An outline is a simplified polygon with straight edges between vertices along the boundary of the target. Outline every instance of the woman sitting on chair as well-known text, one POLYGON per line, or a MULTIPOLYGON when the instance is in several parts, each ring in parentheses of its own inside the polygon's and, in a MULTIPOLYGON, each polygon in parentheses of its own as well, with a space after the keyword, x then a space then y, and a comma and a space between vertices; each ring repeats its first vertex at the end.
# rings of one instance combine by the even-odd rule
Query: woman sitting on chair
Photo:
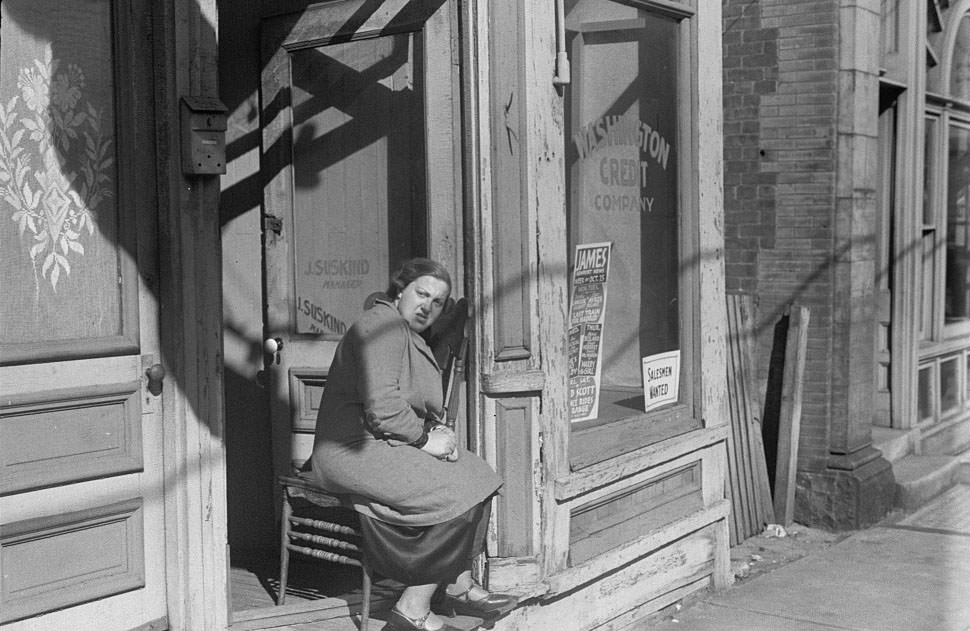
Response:
POLYGON ((440 315, 452 289, 449 272, 438 262, 420 258, 407 261, 392 278, 386 300, 378 299, 347 332, 335 351, 318 417, 311 469, 319 484, 330 491, 350 495, 361 522, 365 560, 374 572, 407 585, 391 612, 386 629, 397 631, 431 631, 456 629, 431 609, 432 596, 444 584, 444 591, 435 611, 480 617, 489 625, 517 605, 514 596, 490 593, 472 581, 471 561, 483 551, 491 499, 503 482, 482 458, 458 446, 454 431, 439 423, 443 406, 441 371, 422 335, 440 315))

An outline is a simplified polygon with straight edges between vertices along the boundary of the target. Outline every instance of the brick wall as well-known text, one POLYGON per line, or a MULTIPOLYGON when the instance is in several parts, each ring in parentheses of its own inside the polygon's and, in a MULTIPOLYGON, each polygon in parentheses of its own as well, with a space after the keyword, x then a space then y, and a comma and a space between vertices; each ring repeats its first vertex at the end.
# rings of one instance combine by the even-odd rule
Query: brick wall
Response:
POLYGON ((724 0, 724 78, 725 238, 726 286, 728 293, 753 293, 759 300, 757 369, 762 383, 766 380, 770 345, 774 327, 787 304, 805 305, 811 310, 798 468, 823 469, 828 452, 832 393, 833 307, 836 210, 839 0, 724 0))

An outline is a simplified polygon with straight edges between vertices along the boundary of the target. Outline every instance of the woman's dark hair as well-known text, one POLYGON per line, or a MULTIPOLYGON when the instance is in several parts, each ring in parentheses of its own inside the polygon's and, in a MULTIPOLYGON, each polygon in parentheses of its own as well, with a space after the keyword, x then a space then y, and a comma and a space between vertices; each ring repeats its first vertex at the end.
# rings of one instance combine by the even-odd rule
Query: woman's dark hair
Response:
POLYGON ((430 259, 420 257, 411 259, 403 263, 397 271, 391 276, 390 285, 386 293, 390 301, 398 298, 403 290, 412 282, 422 276, 430 276, 446 283, 450 292, 452 288, 452 282, 449 272, 442 264, 430 259))

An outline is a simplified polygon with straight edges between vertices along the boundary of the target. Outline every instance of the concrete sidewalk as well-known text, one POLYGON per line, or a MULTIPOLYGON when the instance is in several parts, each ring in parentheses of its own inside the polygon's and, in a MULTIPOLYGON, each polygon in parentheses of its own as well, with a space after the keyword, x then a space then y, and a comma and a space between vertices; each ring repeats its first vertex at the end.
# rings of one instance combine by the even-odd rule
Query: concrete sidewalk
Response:
POLYGON ((675 615, 634 628, 668 631, 818 631, 822 630, 883 631, 970 631, 970 485, 957 485, 906 518, 858 531, 828 548, 723 591, 701 597, 675 615))

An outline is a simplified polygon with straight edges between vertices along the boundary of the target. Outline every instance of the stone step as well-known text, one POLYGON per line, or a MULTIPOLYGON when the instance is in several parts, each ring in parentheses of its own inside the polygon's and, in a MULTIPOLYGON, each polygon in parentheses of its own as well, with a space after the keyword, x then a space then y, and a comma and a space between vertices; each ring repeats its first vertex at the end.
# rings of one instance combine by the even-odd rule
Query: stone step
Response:
POLYGON ((955 456, 906 456, 893 463, 893 470, 896 480, 895 506, 906 511, 913 511, 963 480, 966 468, 970 467, 966 454, 955 456))
POLYGON ((893 429, 875 426, 872 426, 872 439, 874 446, 882 452, 884 458, 889 461, 895 463, 911 453, 913 451, 914 433, 912 430, 893 429))

